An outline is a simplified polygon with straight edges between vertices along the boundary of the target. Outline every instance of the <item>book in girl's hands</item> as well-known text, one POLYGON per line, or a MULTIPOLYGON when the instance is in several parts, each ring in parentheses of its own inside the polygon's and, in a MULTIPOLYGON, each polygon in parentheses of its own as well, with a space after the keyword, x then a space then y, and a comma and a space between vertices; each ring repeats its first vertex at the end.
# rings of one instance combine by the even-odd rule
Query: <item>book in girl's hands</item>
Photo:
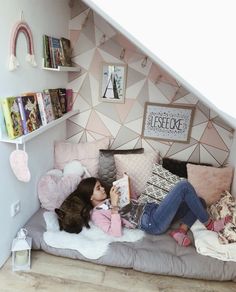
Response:
POLYGON ((117 187, 120 195, 119 198, 119 207, 122 208, 128 204, 130 203, 130 188, 129 177, 125 172, 123 176, 121 179, 120 179, 113 182, 113 185, 117 187))
POLYGON ((4 116, 7 132, 9 138, 12 139, 16 138, 24 134, 23 133, 23 132, 21 120, 18 103, 17 102, 16 97, 8 97, 1 100, 2 108, 4 116))

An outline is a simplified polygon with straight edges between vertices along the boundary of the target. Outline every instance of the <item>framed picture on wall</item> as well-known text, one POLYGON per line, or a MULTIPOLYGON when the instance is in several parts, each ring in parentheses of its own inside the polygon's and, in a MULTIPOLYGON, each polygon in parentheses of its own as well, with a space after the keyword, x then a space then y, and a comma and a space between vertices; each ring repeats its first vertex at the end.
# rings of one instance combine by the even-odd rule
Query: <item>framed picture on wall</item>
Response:
POLYGON ((126 66, 122 64, 108 63, 102 63, 101 75, 100 92, 100 100, 103 101, 107 102, 124 103, 125 101, 126 79, 126 66))
POLYGON ((142 136, 145 138, 161 140, 188 143, 190 139, 190 132, 191 130, 194 111, 194 106, 178 105, 160 104, 156 103, 152 103, 146 102, 144 110, 144 115, 142 131, 142 136))

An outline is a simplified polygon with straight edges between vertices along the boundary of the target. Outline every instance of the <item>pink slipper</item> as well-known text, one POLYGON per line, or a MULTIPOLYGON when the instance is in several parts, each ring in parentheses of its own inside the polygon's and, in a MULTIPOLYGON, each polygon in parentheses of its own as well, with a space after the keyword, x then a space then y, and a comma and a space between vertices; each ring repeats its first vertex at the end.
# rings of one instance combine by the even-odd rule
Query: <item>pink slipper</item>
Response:
POLYGON ((13 171, 18 180, 25 182, 29 182, 31 177, 30 172, 28 168, 28 156, 26 152, 22 150, 14 150, 10 155, 9 159, 11 167, 13 171))
POLYGON ((191 244, 191 241, 187 234, 185 233, 186 232, 180 229, 176 229, 178 230, 174 230, 169 233, 170 236, 175 239, 176 242, 181 246, 187 247, 188 246, 191 244))

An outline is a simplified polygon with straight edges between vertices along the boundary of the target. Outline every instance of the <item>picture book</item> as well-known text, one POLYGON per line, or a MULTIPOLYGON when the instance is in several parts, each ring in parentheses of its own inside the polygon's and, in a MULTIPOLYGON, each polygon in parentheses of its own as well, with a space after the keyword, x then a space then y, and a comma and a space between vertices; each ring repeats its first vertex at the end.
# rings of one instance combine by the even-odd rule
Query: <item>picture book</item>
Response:
POLYGON ((16 98, 18 105, 20 113, 21 120, 23 131, 24 134, 28 134, 29 133, 27 125, 26 116, 24 106, 22 101, 22 97, 20 96, 16 97, 16 98))
POLYGON ((52 65, 53 68, 58 68, 58 66, 62 66, 62 61, 61 63, 62 57, 62 52, 60 39, 55 37, 49 37, 49 41, 50 53, 52 65))
POLYGON ((62 66, 72 66, 71 56, 72 52, 70 40, 66 38, 61 37, 60 42, 62 50, 62 58, 61 60, 62 66))
POLYGON ((44 92, 45 94, 49 94, 51 100, 53 112, 55 119, 59 118, 63 115, 62 112, 58 94, 58 89, 45 89, 44 92))
POLYGON ((113 182, 113 185, 117 187, 120 195, 119 198, 119 207, 121 208, 125 206, 130 203, 130 186, 129 177, 125 172, 123 176, 121 179, 120 179, 113 182))
POLYGON ((50 95, 45 93, 39 92, 36 93, 36 94, 39 110, 41 118, 42 124, 42 125, 46 125, 50 122, 54 120, 54 116, 52 106, 50 95))
POLYGON ((29 133, 37 129, 41 126, 41 120, 39 111, 37 101, 36 95, 34 93, 31 93, 23 95, 22 94, 21 98, 23 106, 24 114, 25 112, 26 125, 28 133, 29 133))
POLYGON ((12 139, 16 138, 22 135, 23 135, 23 131, 22 126, 20 114, 18 104, 16 98, 17 97, 8 97, 1 100, 2 108, 4 116, 7 132, 9 138, 12 139))
POLYGON ((7 136, 6 124, 5 121, 3 112, 1 103, 0 106, 0 138, 3 138, 7 136))
POLYGON ((52 68, 50 67, 52 67, 51 58, 50 51, 49 40, 49 36, 45 35, 43 35, 43 53, 44 63, 44 67, 52 68))
POLYGON ((66 89, 66 93, 67 107, 67 112, 71 111, 73 107, 73 93, 72 89, 66 89))
POLYGON ((58 88, 58 92, 59 100, 61 107, 62 114, 65 114, 67 111, 67 104, 66 93, 66 89, 64 88, 58 88))

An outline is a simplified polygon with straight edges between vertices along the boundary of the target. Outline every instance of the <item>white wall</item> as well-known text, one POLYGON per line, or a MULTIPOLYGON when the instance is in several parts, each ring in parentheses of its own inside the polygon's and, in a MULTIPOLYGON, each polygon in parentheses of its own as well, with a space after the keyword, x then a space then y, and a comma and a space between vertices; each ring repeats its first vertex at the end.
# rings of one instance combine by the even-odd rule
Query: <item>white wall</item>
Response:
MULTIPOLYGON (((68 26, 70 15, 70 10, 67 0, 6 0, 2 0, 0 12, 0 76, 1 83, 0 88, 0 96, 5 97, 11 95, 17 95, 23 92, 32 91, 40 91, 46 88, 65 87, 67 83, 67 73, 45 71, 41 69, 42 55, 42 35, 47 34, 60 37, 61 36, 68 37, 68 26), (21 32, 17 45, 17 57, 20 63, 19 69, 13 72, 8 72, 9 48, 10 36, 13 25, 21 18, 21 11, 23 11, 24 19, 30 26, 33 36, 36 60, 38 64, 37 68, 31 67, 25 60, 27 49, 25 38, 21 32)), ((0 163, 1 167, 0 176, 0 232, 1 236, 0 245, 0 268, 10 254, 10 245, 18 230, 30 217, 39 207, 36 191, 38 178, 49 169, 53 167, 53 141, 57 139, 64 139, 66 130, 65 124, 56 127, 26 143, 26 150, 29 156, 29 167, 32 177, 30 183, 24 183, 17 180, 10 167, 9 160, 9 155, 15 148, 13 145, 0 142, 0 163), (10 205, 17 200, 21 200, 21 212, 13 218, 10 215, 10 205)))

